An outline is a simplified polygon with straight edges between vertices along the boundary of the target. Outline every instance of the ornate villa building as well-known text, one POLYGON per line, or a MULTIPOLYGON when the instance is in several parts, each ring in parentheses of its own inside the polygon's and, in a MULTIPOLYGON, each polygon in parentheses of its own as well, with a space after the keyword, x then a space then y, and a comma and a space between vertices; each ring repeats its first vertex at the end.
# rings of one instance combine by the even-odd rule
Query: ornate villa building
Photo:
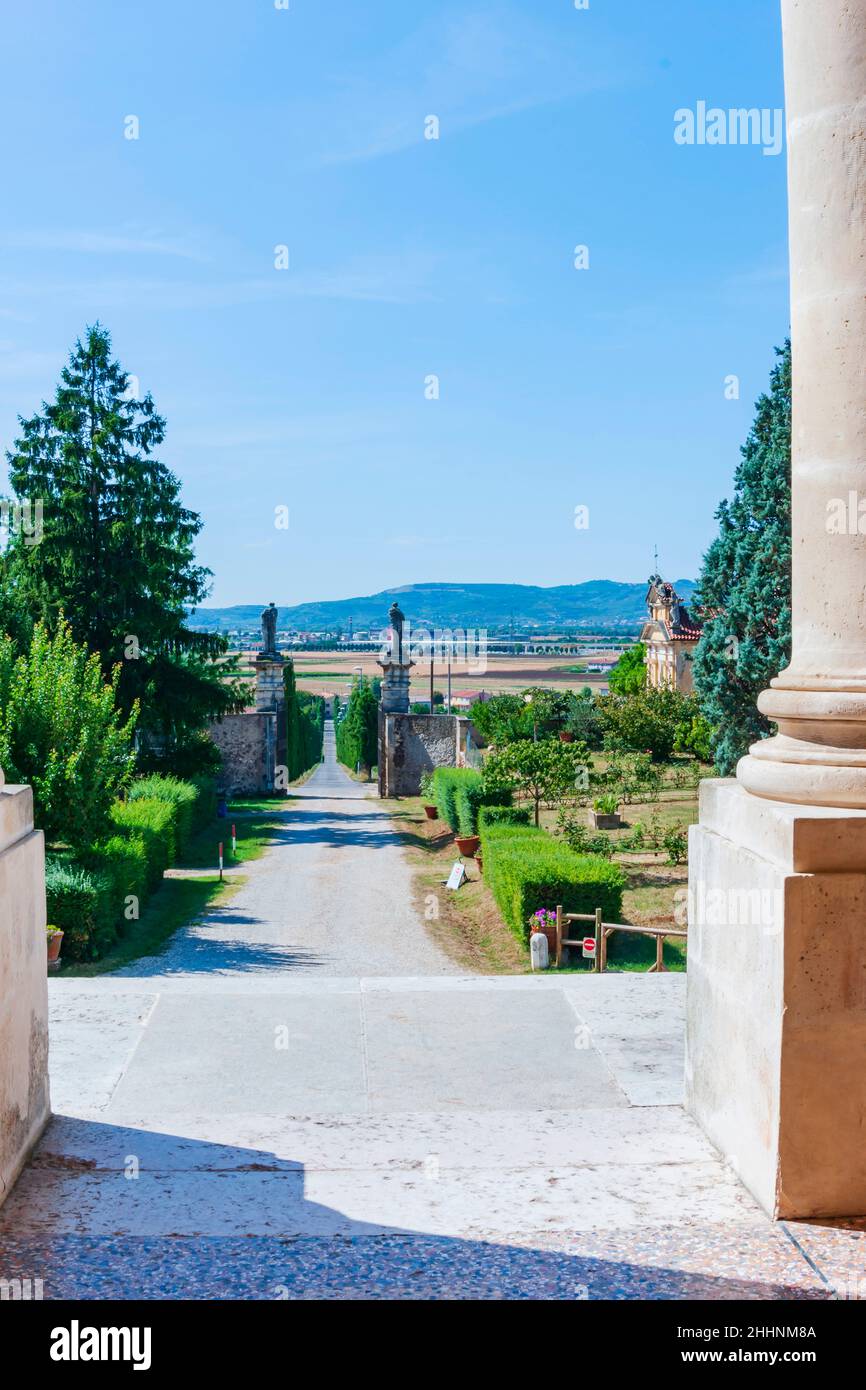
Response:
POLYGON ((662 580, 658 574, 650 578, 646 601, 649 617, 642 630, 640 638, 646 649, 647 682, 650 687, 670 687, 688 695, 693 691, 692 661, 694 649, 701 635, 702 628, 689 614, 687 607, 680 599, 673 585, 662 580))

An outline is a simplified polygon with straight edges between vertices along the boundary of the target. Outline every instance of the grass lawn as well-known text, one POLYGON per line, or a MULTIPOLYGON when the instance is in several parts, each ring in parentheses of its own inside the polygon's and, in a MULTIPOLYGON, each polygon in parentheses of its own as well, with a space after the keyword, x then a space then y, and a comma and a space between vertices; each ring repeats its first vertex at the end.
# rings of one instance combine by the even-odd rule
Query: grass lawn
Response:
POLYGON ((273 832, 282 822, 282 816, 289 803, 288 797, 239 800, 231 803, 226 818, 214 818, 192 838, 181 858, 176 861, 174 869, 203 868, 218 869, 218 846, 221 841, 224 846, 224 864, 226 868, 236 867, 258 857, 273 837, 273 832), (237 830, 237 850, 232 852, 232 824, 237 830))

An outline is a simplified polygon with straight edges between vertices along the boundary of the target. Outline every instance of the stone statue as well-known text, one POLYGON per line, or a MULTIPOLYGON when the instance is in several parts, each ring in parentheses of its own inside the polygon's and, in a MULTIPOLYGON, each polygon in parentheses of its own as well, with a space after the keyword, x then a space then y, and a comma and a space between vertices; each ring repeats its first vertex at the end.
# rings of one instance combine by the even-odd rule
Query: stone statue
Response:
POLYGON ((389 617, 392 629, 392 644, 391 659, 395 661, 395 647, 396 649, 396 662, 401 665, 403 661, 403 625, 405 617, 395 600, 389 610, 389 617))
POLYGON ((263 640, 263 654, 276 654, 276 637, 277 609, 272 601, 262 612, 261 617, 263 640))

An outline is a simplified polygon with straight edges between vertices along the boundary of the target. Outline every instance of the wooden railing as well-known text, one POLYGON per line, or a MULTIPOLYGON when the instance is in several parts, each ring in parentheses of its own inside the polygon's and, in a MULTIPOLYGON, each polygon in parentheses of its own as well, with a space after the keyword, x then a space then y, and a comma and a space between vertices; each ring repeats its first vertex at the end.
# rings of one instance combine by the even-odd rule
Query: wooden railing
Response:
POLYGON ((596 909, 595 914, 578 914, 564 913, 560 904, 556 910, 556 944, 555 963, 558 968, 561 963, 563 950, 567 948, 582 948, 584 937, 573 939, 564 935, 567 923, 590 922, 594 924, 595 952, 594 969, 596 973, 605 973, 607 966, 607 939, 616 931, 645 936, 656 939, 656 960, 647 973, 666 972, 663 957, 664 939, 669 937, 687 939, 687 932, 663 927, 640 927, 624 924, 603 923, 601 909, 596 909))

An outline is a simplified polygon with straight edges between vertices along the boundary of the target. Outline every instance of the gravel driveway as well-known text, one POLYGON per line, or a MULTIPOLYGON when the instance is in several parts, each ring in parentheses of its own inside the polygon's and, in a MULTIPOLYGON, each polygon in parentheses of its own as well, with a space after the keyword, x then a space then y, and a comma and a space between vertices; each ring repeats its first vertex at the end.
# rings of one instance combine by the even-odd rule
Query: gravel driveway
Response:
POLYGON ((388 814, 378 804, 369 787, 352 781, 336 761, 333 724, 326 722, 324 760, 311 778, 291 795, 270 849, 242 870, 247 881, 220 906, 208 911, 199 921, 176 934, 166 951, 122 969, 115 975, 136 976, 201 974, 226 975, 284 972, 350 977, 462 973, 428 935, 423 919, 413 905, 411 871, 388 814))

